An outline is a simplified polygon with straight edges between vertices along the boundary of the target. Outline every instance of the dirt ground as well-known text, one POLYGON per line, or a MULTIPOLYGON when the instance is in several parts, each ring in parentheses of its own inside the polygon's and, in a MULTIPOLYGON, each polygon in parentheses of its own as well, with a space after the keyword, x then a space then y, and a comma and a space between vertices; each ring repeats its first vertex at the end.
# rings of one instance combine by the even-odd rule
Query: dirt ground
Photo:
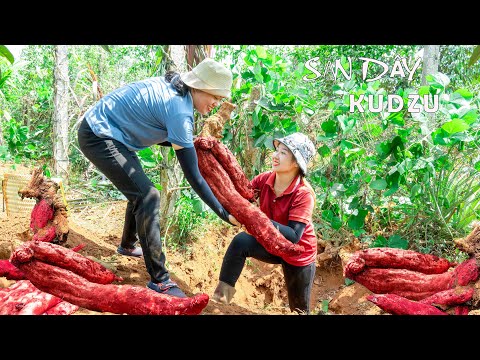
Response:
MULTIPOLYGON (((134 258, 117 255, 116 249, 120 242, 126 201, 118 201, 113 203, 71 207, 68 215, 69 229, 68 239, 64 246, 71 248, 80 244, 86 244, 80 253, 101 263, 125 279, 122 283, 145 287, 149 278, 142 258, 134 258)), ((167 265, 172 277, 189 297, 197 293, 205 293, 211 296, 217 283, 223 255, 229 243, 236 233, 236 228, 226 224, 207 227, 202 237, 192 244, 188 252, 175 251, 170 248, 166 248, 167 265)), ((231 305, 217 304, 211 300, 201 315, 294 315, 288 308, 287 296, 281 266, 263 263, 254 259, 249 259, 236 286, 236 293, 231 305)), ((360 284, 345 285, 339 258, 325 262, 318 262, 311 298, 311 315, 343 314, 348 315, 383 314, 381 310, 365 298, 371 292, 360 284)), ((3 210, 0 214, 0 259, 8 259, 12 250, 32 236, 29 226, 30 212, 7 215, 3 210)), ((103 314, 98 312, 80 308, 74 315, 103 314)), ((0 277, 0 287, 8 287, 14 281, 0 277)))
MULTIPOLYGON (((124 201, 107 205, 89 206, 78 210, 72 209, 69 215, 69 224, 70 230, 67 242, 63 245, 70 248, 80 244, 86 245, 79 253, 98 261, 125 279, 123 283, 145 287, 149 279, 142 258, 134 258, 121 256, 116 253, 116 248, 120 242, 125 205, 124 201)), ((289 311, 285 286, 280 265, 265 264, 252 258, 246 265, 236 286, 237 291, 232 304, 228 305, 218 304, 211 301, 201 314, 253 315, 258 314, 293 314, 289 311)), ((230 241, 235 234, 235 227, 226 227, 205 229, 205 236, 193 244, 188 254, 166 248, 167 264, 172 277, 189 297, 200 292, 212 295, 217 282, 223 255, 230 241)), ((317 267, 312 293, 311 302, 312 314, 374 314, 381 313, 380 309, 365 299, 370 292, 360 284, 345 285, 341 266, 336 260, 317 267)), ((17 215, 8 217, 2 212, 0 216, 0 259, 7 259, 14 248, 30 238, 29 214, 17 215)), ((74 314, 100 314, 100 313, 81 308, 74 314)), ((14 282, 0 277, 0 287, 8 286, 14 282)))

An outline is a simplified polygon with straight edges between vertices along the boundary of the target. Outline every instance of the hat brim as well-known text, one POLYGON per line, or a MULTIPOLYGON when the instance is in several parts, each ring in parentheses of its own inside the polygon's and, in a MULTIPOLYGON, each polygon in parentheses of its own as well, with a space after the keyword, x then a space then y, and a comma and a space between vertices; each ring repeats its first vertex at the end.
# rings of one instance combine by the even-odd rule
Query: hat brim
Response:
POLYGON ((210 94, 217 96, 222 96, 228 98, 231 96, 230 90, 225 89, 213 88, 209 85, 196 76, 192 71, 180 75, 181 80, 188 86, 195 89, 201 90, 210 94))

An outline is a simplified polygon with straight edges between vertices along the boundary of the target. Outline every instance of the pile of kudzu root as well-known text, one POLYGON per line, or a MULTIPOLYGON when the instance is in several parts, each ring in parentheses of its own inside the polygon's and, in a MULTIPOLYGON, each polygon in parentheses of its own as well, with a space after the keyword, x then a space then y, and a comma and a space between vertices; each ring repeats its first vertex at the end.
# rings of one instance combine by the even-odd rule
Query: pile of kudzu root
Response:
POLYGON ((391 248, 371 248, 354 252, 349 258, 344 267, 344 276, 361 284, 374 293, 366 298, 388 313, 399 315, 465 315, 480 302, 480 287, 477 283, 479 272, 478 262, 480 243, 480 225, 477 225, 467 237, 455 240, 457 247, 469 255, 468 259, 458 264, 433 255, 420 253, 410 250, 391 248))

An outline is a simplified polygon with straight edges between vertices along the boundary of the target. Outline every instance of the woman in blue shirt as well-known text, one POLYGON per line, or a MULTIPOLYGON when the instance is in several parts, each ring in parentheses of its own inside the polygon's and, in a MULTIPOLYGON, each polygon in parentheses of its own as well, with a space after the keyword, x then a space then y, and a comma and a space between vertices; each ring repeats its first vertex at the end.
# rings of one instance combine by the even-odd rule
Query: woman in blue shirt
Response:
POLYGON ((162 249, 159 220, 160 194, 143 170, 136 152, 155 144, 173 147, 186 179, 203 201, 223 220, 234 225, 240 225, 236 219, 223 208, 200 173, 198 167, 197 157, 193 142, 194 116, 194 108, 204 116, 217 107, 222 99, 229 98, 232 84, 232 74, 227 68, 210 58, 206 58, 189 72, 182 74, 169 72, 163 77, 154 77, 128 84, 113 91, 105 96, 86 112, 78 130, 78 139, 81 152, 128 198, 122 240, 117 252, 123 255, 139 257, 143 256, 147 270, 151 278, 147 286, 158 292, 179 297, 187 297, 170 277, 165 265, 165 255, 162 249), (134 246, 139 240, 141 247, 134 246))

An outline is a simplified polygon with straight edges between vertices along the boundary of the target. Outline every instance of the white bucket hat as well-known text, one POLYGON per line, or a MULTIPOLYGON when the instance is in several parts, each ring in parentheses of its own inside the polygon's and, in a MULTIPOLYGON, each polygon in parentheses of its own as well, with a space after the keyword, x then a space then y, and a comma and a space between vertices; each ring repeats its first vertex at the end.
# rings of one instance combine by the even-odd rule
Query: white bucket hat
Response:
POLYGON ((279 142, 285 145, 293 154, 299 166, 303 173, 303 175, 307 175, 307 165, 313 157, 315 153, 315 148, 313 143, 307 136, 302 133, 297 132, 282 138, 273 139, 273 144, 276 150, 279 142))
POLYGON ((198 89, 213 95, 229 98, 231 94, 231 89, 233 80, 231 71, 221 64, 210 58, 206 58, 202 61, 190 71, 182 74, 181 79, 186 85, 192 88, 198 89))

